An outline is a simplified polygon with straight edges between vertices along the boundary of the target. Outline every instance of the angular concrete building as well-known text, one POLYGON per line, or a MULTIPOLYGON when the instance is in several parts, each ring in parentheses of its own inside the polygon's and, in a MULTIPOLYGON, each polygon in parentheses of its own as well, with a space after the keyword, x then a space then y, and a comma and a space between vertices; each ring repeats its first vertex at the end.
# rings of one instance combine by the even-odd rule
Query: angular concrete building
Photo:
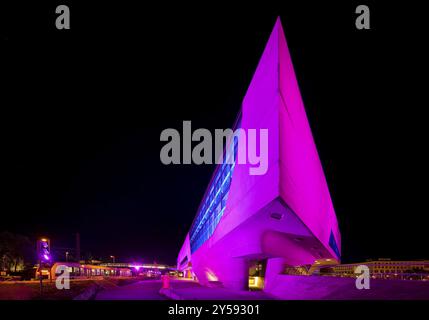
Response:
MULTIPOLYGON (((269 292, 275 282, 281 280, 280 274, 288 267, 311 265, 315 260, 324 259, 340 260, 341 239, 336 217, 326 181, 305 111, 280 19, 278 19, 272 32, 243 101, 236 127, 244 129, 269 129, 268 146, 268 169, 265 175, 249 175, 250 164, 219 164, 216 169, 177 259, 178 269, 195 276, 204 285, 215 284, 238 289, 257 287, 269 292)), ((233 156, 237 148, 237 140, 226 149, 226 156, 233 156)))

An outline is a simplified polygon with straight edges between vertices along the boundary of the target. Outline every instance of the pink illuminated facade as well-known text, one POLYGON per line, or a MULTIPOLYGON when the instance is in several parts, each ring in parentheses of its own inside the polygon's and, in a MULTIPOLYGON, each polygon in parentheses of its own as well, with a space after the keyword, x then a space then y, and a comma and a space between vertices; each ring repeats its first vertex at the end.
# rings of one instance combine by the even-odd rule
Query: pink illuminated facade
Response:
POLYGON ((232 288, 245 289, 249 286, 249 276, 253 272, 263 280, 263 289, 269 292, 275 283, 282 280, 279 276, 286 266, 312 265, 316 259, 329 259, 340 260, 341 239, 336 217, 326 181, 307 118, 281 23, 278 18, 243 101, 237 127, 244 129, 269 129, 268 151, 269 167, 265 175, 249 175, 250 164, 218 165, 201 204, 196 217, 178 256, 178 269, 194 274, 201 283, 208 285, 212 283, 232 288))

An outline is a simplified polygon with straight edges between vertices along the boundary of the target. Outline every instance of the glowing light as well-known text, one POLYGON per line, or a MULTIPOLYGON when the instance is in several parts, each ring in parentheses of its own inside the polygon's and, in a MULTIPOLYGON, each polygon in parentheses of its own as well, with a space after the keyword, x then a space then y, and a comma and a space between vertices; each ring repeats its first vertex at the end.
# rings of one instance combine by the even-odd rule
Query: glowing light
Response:
POLYGON ((43 255, 43 256, 45 260, 50 260, 50 257, 46 254, 43 255))
POLYGON ((263 288, 263 279, 264 278, 255 276, 256 277, 249 277, 249 279, 248 284, 249 288, 256 288, 260 289, 263 288))
POLYGON ((152 268, 159 269, 163 269, 167 268, 165 266, 149 265, 143 265, 143 268, 152 268))
POLYGON ((207 271, 206 274, 209 281, 218 281, 218 279, 215 274, 211 271, 207 271))

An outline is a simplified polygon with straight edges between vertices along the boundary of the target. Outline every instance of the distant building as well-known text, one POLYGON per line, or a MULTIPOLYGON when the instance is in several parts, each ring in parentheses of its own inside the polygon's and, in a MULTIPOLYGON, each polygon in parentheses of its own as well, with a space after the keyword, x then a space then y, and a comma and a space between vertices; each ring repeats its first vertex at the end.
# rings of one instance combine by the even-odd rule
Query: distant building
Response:
POLYGON ((150 264, 132 263, 101 263, 100 266, 114 267, 121 268, 134 268, 153 269, 161 269, 159 270, 168 269, 175 269, 175 267, 173 267, 163 264, 150 264))
POLYGON ((359 265, 365 265, 369 267, 371 278, 391 279, 414 280, 429 280, 429 260, 401 261, 394 261, 387 259, 381 259, 373 261, 368 261, 360 263, 344 264, 330 264, 323 261, 317 261, 312 267, 310 274, 327 275, 345 277, 356 277, 355 270, 359 265))
POLYGON ((115 276, 128 277, 132 275, 131 269, 127 268, 123 268, 111 267, 95 265, 86 264, 82 264, 75 262, 56 262, 48 269, 40 269, 37 266, 35 273, 35 278, 38 278, 40 274, 47 278, 52 279, 56 279, 57 275, 57 268, 60 266, 66 266, 68 270, 69 275, 72 279, 77 278, 109 277, 115 276))

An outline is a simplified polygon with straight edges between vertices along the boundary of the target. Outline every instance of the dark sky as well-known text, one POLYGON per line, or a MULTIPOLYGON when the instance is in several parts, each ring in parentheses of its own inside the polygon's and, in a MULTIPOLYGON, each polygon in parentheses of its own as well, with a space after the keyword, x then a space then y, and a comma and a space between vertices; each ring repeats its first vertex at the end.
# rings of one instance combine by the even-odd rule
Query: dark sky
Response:
POLYGON ((425 45, 427 34, 419 8, 403 3, 401 8, 371 4, 371 31, 357 31, 354 25, 356 3, 342 4, 324 1, 320 4, 309 3, 266 7, 243 5, 239 10, 219 5, 139 7, 134 4, 99 4, 91 7, 71 1, 71 31, 55 30, 55 4, 33 5, 26 10, 16 7, 2 10, 2 38, 4 73, 7 84, 3 86, 2 121, 2 186, 0 230, 8 230, 32 236, 48 235, 56 246, 72 246, 76 231, 81 233, 83 251, 104 258, 112 254, 125 261, 131 259, 173 263, 192 221, 214 168, 194 165, 164 166, 159 159, 161 130, 169 127, 180 129, 183 120, 192 120, 193 128, 202 127, 210 129, 231 127, 276 18, 281 16, 309 120, 331 192, 343 239, 343 258, 345 262, 381 257, 405 259, 429 258, 427 234, 427 119, 424 115, 427 103, 428 50, 425 45))

